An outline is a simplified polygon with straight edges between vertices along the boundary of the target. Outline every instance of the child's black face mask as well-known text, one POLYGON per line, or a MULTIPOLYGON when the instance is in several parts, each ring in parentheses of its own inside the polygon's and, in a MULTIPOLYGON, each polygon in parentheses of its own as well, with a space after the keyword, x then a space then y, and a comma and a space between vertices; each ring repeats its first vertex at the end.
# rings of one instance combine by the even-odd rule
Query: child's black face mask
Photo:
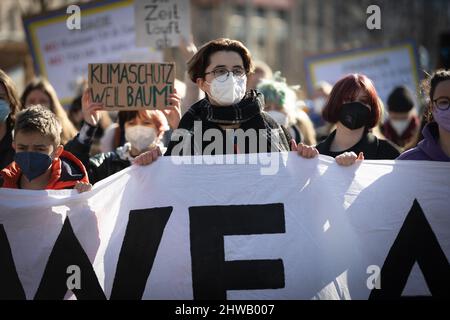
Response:
POLYGON ((360 102, 354 102, 346 103, 342 105, 341 112, 340 110, 339 120, 343 125, 351 130, 355 130, 367 125, 369 121, 371 112, 370 107, 360 102))
POLYGON ((46 172, 52 163, 52 158, 48 155, 44 153, 36 152, 16 152, 14 159, 15 161, 21 169, 23 174, 26 176, 29 181, 31 181, 46 172))

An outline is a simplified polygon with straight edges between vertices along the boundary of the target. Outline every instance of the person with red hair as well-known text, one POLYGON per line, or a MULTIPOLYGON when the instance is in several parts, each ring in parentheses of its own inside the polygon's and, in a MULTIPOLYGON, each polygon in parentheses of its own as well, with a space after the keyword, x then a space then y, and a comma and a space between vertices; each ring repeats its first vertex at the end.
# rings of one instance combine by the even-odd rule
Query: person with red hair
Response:
POLYGON ((181 107, 180 108, 181 99, 175 90, 169 97, 170 107, 165 111, 157 110, 121 111, 118 114, 118 122, 117 135, 119 146, 112 151, 108 152, 102 152, 90 157, 90 151, 92 142, 100 117, 100 112, 106 108, 100 103, 96 103, 91 100, 89 89, 84 92, 82 99, 82 108, 84 119, 84 123, 79 134, 64 147, 78 157, 84 164, 88 172, 89 178, 92 184, 97 182, 128 167, 132 164, 143 165, 150 164, 149 159, 154 160, 165 150, 162 140, 164 133, 169 130, 169 121, 175 120, 180 113, 181 107), (171 116, 174 112, 175 116, 171 116))
POLYGON ((339 80, 334 86, 327 101, 322 113, 324 120, 336 125, 336 129, 326 138, 316 146, 319 153, 330 156, 335 157, 337 163, 341 165, 347 166, 352 164, 356 161, 366 159, 370 160, 393 159, 397 158, 400 153, 394 145, 385 140, 379 139, 371 133, 372 129, 377 126, 381 118, 382 110, 380 99, 372 82, 369 78, 361 74, 350 74, 339 80))

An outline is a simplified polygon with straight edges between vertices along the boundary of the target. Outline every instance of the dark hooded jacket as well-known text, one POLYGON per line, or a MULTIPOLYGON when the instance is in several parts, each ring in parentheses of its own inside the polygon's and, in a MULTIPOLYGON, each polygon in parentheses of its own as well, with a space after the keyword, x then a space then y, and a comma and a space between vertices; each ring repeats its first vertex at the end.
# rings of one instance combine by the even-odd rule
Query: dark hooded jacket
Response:
MULTIPOLYGON (((244 131, 244 135, 249 133, 249 130, 255 130, 257 141, 251 141, 251 139, 238 139, 238 134, 231 136, 223 129, 218 122, 211 121, 211 109, 208 109, 209 105, 208 98, 205 98, 192 105, 180 121, 178 129, 174 131, 166 152, 164 156, 177 155, 204 155, 206 150, 208 154, 251 153, 289 151, 292 138, 288 130, 281 126, 264 111, 264 99, 261 93, 253 90, 248 92, 246 96, 240 103, 246 103, 253 108, 258 105, 257 111, 252 116, 241 123, 238 129, 232 129, 235 133, 244 131), (205 132, 210 129, 214 129, 219 131, 222 138, 220 149, 211 150, 210 144, 216 142, 205 138, 205 132), (181 145, 177 149, 176 146, 180 143, 188 149, 183 151, 188 153, 181 153, 178 149, 182 150, 181 145)), ((242 109, 235 108, 236 118, 242 116, 242 109)), ((229 111, 236 106, 220 107, 224 111, 229 111)), ((219 112, 222 110, 215 107, 219 112)))
POLYGON ((323 141, 316 146, 320 154, 327 155, 333 157, 335 157, 345 152, 353 152, 358 155, 360 152, 364 152, 364 159, 369 160, 392 160, 398 157, 400 153, 396 147, 389 142, 385 140, 379 139, 374 135, 370 131, 366 130, 363 135, 359 142, 350 148, 339 152, 329 151, 336 134, 336 129, 323 141))

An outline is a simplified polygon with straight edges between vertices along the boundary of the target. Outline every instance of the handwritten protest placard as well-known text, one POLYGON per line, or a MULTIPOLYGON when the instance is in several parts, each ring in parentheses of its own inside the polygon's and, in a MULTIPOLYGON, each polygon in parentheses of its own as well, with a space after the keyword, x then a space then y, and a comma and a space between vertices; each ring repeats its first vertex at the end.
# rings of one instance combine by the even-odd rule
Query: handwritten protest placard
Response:
POLYGON ((175 65, 172 63, 102 63, 98 64, 89 64, 88 72, 89 86, 92 90, 92 101, 97 102, 102 102, 108 110, 128 110, 151 109, 165 109, 169 104, 169 95, 173 92, 175 72, 175 65))
POLYGON ((161 49, 167 47, 175 47, 179 45, 180 41, 180 37, 184 37, 185 39, 189 39, 191 33, 190 16, 190 1, 182 0, 135 0, 135 17, 136 45, 139 47, 149 47, 161 49))

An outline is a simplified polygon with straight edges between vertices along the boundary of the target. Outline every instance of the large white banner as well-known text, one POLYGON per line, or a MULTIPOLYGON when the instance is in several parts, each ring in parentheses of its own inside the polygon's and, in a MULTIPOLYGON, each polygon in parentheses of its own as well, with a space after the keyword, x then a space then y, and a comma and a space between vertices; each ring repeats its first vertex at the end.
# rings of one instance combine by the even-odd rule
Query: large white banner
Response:
POLYGON ((193 158, 163 157, 148 167, 131 167, 98 183, 90 193, 78 194, 74 191, 36 191, 0 189, 0 298, 25 299, 314 299, 374 299, 413 296, 450 297, 450 163, 403 161, 367 161, 351 167, 340 167, 329 157, 306 160, 293 153, 260 154, 260 164, 251 164, 248 158, 232 156, 195 157, 193 163, 178 165, 173 161, 193 158), (223 164, 203 164, 223 158, 223 164), (247 164, 233 163, 244 159, 247 164), (269 166, 273 169, 262 173, 269 166))

